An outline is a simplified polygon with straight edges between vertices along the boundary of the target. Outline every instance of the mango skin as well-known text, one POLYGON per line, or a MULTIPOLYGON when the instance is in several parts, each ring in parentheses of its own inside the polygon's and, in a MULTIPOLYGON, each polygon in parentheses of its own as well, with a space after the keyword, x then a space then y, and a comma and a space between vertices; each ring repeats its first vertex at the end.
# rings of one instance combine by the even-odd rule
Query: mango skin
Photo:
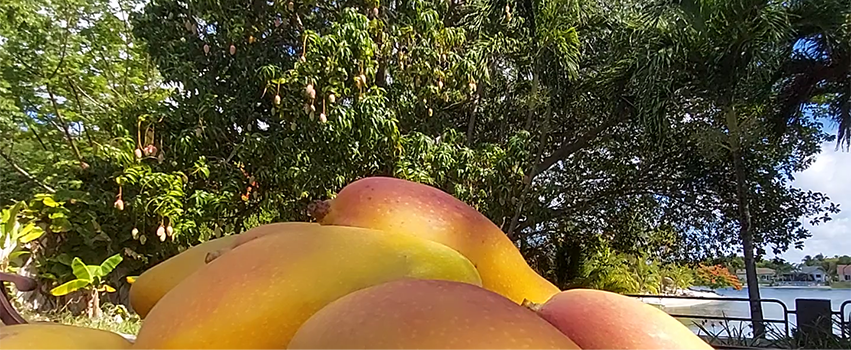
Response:
POLYGON ((135 312, 144 319, 157 302, 167 293, 187 277, 205 265, 205 254, 228 246, 236 239, 237 235, 232 235, 207 241, 184 251, 150 268, 141 274, 131 286, 129 293, 130 304, 135 312))
POLYGON ((537 303, 542 303, 561 290, 536 273, 527 263, 517 248, 498 227, 478 211, 447 193, 430 186, 405 180, 386 177, 368 177, 351 183, 342 189, 334 199, 330 201, 330 206, 319 221, 322 224, 360 227, 395 232, 405 232, 446 245, 458 251, 474 263, 482 278, 484 288, 498 293, 519 304, 525 299, 537 303))
POLYGON ((298 331, 290 343, 289 349, 446 349, 469 348, 492 349, 579 349, 572 341, 533 312, 493 292, 468 284, 446 281, 406 279, 390 282, 358 291, 337 300, 313 315, 298 331))
POLYGON ((320 227, 319 223, 297 222, 283 222, 281 223, 275 223, 267 224, 255 227, 235 236, 235 239, 231 240, 227 245, 207 254, 206 261, 209 262, 235 248, 249 241, 269 235, 296 230, 314 230, 320 227))
POLYGON ((118 334, 103 330, 52 323, 31 323, 7 326, 0 326, 0 349, 130 349, 131 343, 118 334))
POLYGON ((264 348, 285 348, 300 325, 322 307, 351 292, 374 285, 406 277, 452 280, 480 285, 481 279, 471 262, 455 251, 440 244, 409 235, 355 228, 319 226, 315 229, 302 229, 262 237, 249 241, 218 257, 170 291, 152 308, 138 335, 133 347, 140 349, 173 348, 193 349, 264 348))
POLYGON ((205 260, 208 253, 215 253, 219 255, 229 250, 234 246, 261 236, 283 232, 291 229, 319 226, 315 223, 287 222, 258 226, 237 235, 232 235, 210 240, 190 248, 158 264, 143 272, 131 286, 129 295, 132 308, 140 317, 144 319, 156 303, 168 292, 194 272, 206 265, 205 260))
POLYGON ((584 349, 704 349, 709 350, 713 348, 697 336, 683 324, 660 309, 626 296, 601 290, 573 289, 558 294, 539 308, 538 314, 560 330, 584 349))

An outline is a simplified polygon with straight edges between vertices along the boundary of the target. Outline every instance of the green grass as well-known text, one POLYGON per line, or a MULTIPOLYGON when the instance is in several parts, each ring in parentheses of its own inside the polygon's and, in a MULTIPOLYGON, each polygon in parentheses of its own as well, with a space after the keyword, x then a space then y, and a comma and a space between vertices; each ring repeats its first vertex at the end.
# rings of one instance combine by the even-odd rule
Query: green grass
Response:
POLYGON ((129 312, 123 305, 102 304, 103 316, 96 319, 89 318, 86 314, 79 315, 75 315, 66 310, 59 310, 46 313, 38 313, 20 306, 21 305, 15 305, 16 310, 29 322, 52 322, 90 328, 100 329, 125 334, 136 335, 141 325, 141 320, 139 316, 134 313, 129 312))
POLYGON ((837 281, 829 283, 831 288, 842 289, 851 289, 851 281, 837 281))

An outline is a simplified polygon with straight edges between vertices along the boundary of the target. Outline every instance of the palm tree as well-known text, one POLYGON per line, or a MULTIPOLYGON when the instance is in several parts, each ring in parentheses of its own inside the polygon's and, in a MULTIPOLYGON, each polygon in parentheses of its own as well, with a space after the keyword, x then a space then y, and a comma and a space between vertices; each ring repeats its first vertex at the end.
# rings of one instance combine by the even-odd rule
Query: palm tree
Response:
POLYGON ((800 40, 790 44, 794 50, 793 58, 785 65, 783 73, 789 77, 783 81, 779 125, 790 117, 794 117, 794 111, 806 102, 814 102, 824 108, 810 109, 818 116, 832 120, 837 124, 836 147, 848 151, 851 147, 851 0, 793 0, 788 3, 796 38, 800 40))
POLYGON ((737 210, 738 238, 742 242, 751 313, 755 337, 765 334, 755 261, 755 250, 749 205, 751 189, 746 161, 751 141, 761 136, 760 124, 765 117, 756 111, 763 110, 770 99, 774 75, 788 58, 786 50, 793 33, 787 13, 781 2, 766 0, 670 0, 663 2, 647 15, 670 19, 665 24, 673 39, 666 47, 673 52, 681 51, 681 69, 687 77, 682 87, 691 98, 703 101, 708 106, 700 117, 705 129, 700 136, 700 141, 710 153, 727 159, 735 190, 724 201, 733 205, 737 210))

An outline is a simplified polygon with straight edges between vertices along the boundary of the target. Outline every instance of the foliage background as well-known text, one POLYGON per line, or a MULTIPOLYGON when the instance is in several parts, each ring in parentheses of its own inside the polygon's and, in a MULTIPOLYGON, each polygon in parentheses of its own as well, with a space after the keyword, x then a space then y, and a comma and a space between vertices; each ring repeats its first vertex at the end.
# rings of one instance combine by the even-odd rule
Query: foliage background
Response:
POLYGON ((579 285, 629 292, 656 292, 664 276, 684 286, 691 277, 681 270, 743 250, 759 257, 801 246, 810 233, 800 222, 823 223, 840 209, 825 195, 791 187, 794 174, 807 168, 826 140, 847 148, 851 124, 851 4, 848 0, 766 1, 395 0, 391 1, 99 0, 11 0, 0 5, 0 184, 0 204, 29 203, 15 221, 37 224, 46 234, 19 247, 30 252, 12 265, 43 279, 46 290, 72 278, 71 263, 74 256, 91 265, 117 253, 125 259, 107 282, 118 287, 114 302, 127 298, 125 277, 134 275, 192 245, 273 221, 309 220, 305 208, 313 200, 333 197, 345 184, 365 176, 394 176, 434 185, 474 206, 505 231, 539 272, 562 288, 579 285), (823 122, 837 122, 838 135, 823 133, 823 122))

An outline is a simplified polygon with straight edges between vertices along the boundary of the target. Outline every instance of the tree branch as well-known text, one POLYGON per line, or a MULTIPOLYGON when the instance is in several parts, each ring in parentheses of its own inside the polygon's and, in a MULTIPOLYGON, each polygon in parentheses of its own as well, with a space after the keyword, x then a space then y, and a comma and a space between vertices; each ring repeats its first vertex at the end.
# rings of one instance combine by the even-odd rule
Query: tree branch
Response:
POLYGON ((7 163, 21 175, 40 186, 50 193, 55 193, 56 190, 44 183, 39 180, 15 163, 11 157, 0 150, 0 157, 4 159, 7 163))
POLYGON ((54 112, 57 117, 61 123, 61 127, 74 154, 83 167, 85 163, 74 141, 67 124, 60 112, 57 105, 56 100, 49 83, 45 85, 49 95, 54 112))
POLYGON ((540 164, 537 166, 532 174, 534 176, 549 169, 555 164, 576 152, 588 146, 590 142, 597 138, 601 132, 619 123, 621 118, 610 118, 587 133, 581 136, 573 142, 569 143, 564 143, 554 152, 549 156, 542 160, 540 164))

